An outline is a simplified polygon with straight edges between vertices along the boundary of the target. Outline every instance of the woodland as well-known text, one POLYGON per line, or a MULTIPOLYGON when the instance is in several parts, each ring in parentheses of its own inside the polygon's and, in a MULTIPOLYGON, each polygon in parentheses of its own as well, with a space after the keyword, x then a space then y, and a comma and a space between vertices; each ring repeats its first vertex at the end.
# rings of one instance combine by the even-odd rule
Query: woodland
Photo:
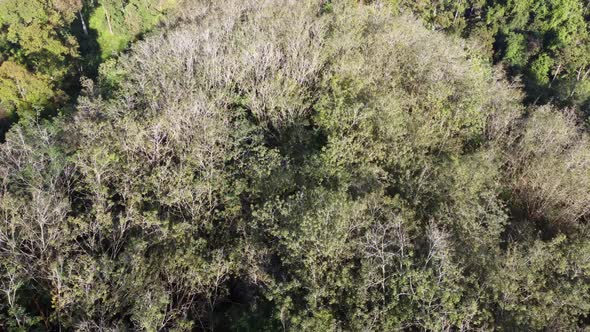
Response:
POLYGON ((0 331, 590 331, 590 0, 0 0, 0 331))

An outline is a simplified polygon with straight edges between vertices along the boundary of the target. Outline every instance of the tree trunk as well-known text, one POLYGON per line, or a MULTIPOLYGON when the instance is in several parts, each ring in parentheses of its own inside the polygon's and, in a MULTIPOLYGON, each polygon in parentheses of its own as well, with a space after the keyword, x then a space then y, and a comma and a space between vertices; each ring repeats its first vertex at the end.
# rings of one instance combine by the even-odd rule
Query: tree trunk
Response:
POLYGON ((549 87, 550 89, 552 85, 555 80, 561 69, 562 64, 560 62, 556 70, 552 80, 551 81, 549 85, 549 87))
POLYGON ((113 32, 111 23, 109 14, 106 8, 106 6, 103 6, 105 13, 105 14, 107 21, 110 33, 113 34, 114 34, 113 32))
POLYGON ((83 15, 81 10, 80 9, 79 14, 83 29, 85 35, 88 36, 88 31, 83 15))

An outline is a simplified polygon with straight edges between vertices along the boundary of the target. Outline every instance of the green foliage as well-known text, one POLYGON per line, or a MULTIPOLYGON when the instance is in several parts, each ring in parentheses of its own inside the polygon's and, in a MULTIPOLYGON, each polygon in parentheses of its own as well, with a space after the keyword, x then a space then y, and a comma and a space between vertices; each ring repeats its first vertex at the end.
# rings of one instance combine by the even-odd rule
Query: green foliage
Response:
POLYGON ((577 324, 578 317, 587 313, 590 308, 587 303, 588 293, 588 269, 587 262, 583 257, 588 245, 587 240, 569 240, 564 236, 560 236, 548 242, 538 241, 518 247, 510 247, 502 263, 502 272, 495 276, 491 280, 492 287, 498 291, 497 296, 501 301, 502 315, 497 318, 505 324, 507 329, 532 329, 539 330, 545 328, 560 330, 568 330, 577 324), (561 303, 556 307, 554 303, 561 303))
POLYGON ((550 109, 550 107, 543 107, 532 114, 525 128, 520 142, 515 146, 511 163, 516 170, 515 187, 517 195, 523 199, 522 205, 527 211, 531 219, 546 218, 563 223, 568 224, 579 220, 588 214, 590 205, 589 198, 587 194, 590 187, 589 177, 590 173, 590 151, 587 134, 580 132, 575 123, 575 116, 570 113, 563 114, 550 109))
POLYGON ((99 6, 93 12, 89 20, 89 26, 97 31, 98 37, 97 41, 100 47, 102 60, 104 60, 117 54, 125 49, 129 43, 140 35, 152 29, 161 19, 164 12, 169 9, 175 7, 175 0, 159 1, 154 1, 134 0, 130 1, 112 0, 99 0, 99 6))
POLYGON ((399 11, 413 13, 434 29, 443 29, 451 33, 469 38, 481 47, 482 51, 497 62, 507 65, 515 76, 520 75, 524 77, 529 100, 534 101, 538 100, 547 101, 553 99, 563 105, 574 105, 587 111, 587 89, 583 88, 588 78, 585 73, 590 65, 588 11, 587 2, 578 0, 528 0, 494 1, 468 0, 470 1, 394 1, 399 11))
POLYGON ((57 74, 56 81, 64 76, 60 67, 68 56, 76 57, 76 42, 71 35, 61 29, 71 22, 71 15, 61 12, 49 1, 37 0, 24 2, 13 0, 3 1, 0 7, 0 23, 3 27, 3 38, 10 44, 9 49, 2 50, 8 55, 46 74, 57 74), (47 60, 55 62, 48 64, 47 60))
MULTIPOLYGON (((176 5, 175 1, 138 0, 127 1, 37 0, 28 1, 8 0, 0 2, 0 64, 2 68, 0 87, 0 121, 10 122, 30 113, 33 108, 45 108, 41 116, 55 115, 56 111, 68 108, 70 97, 77 97, 81 88, 79 81, 82 76, 96 76, 99 63, 123 51, 129 43, 158 24, 162 19, 165 12, 176 5)), ((4 136, 4 127, 0 135, 4 136)))
MULTIPOLYGON (((527 51, 526 39, 524 35, 517 33, 511 33, 507 38, 506 44, 507 44, 505 53, 504 58, 510 65, 515 66, 524 67, 527 63, 527 58, 526 49, 527 51)), ((544 79, 549 69, 550 68, 546 68, 544 74, 543 72, 539 73, 539 78, 544 79)))
POLYGON ((0 108, 4 114, 9 116, 17 112, 22 117, 35 115, 36 110, 51 106, 52 101, 60 97, 59 92, 52 91, 50 81, 47 77, 35 75, 29 72, 25 68, 18 64, 10 61, 5 61, 0 67, 0 108))
POLYGON ((58 105, 62 105, 66 99, 63 90, 68 84, 63 81, 71 78, 73 74, 75 61, 78 57, 78 44, 75 38, 69 33, 67 28, 74 18, 73 12, 77 11, 75 2, 67 7, 60 6, 62 2, 56 1, 39 0, 27 1, 8 0, 0 3, 0 63, 2 67, 0 75, 0 107, 2 111, 1 117, 8 116, 12 113, 24 113, 19 115, 23 116, 35 107, 46 107, 53 110, 58 105))
MULTIPOLYGON (((106 12, 103 7, 99 7, 94 12, 89 21, 89 26, 97 31, 98 35, 98 44, 100 45, 101 53, 101 57, 105 59, 114 55, 123 50, 127 46, 130 37, 123 32, 118 34, 112 33, 109 30, 106 12)), ((116 17, 117 20, 122 18, 116 17)))
POLYGON ((550 82, 548 75, 553 65, 553 60, 546 54, 542 54, 531 63, 531 67, 530 71, 535 83, 541 86, 547 86, 550 82))
MULTIPOLYGON (((590 265, 587 260, 590 178, 589 137, 579 125, 575 110, 561 110, 548 106, 524 108, 520 91, 505 80, 500 68, 492 68, 473 43, 436 32, 382 4, 358 4, 355 0, 319 4, 315 1, 186 1, 172 18, 119 57, 112 58, 143 32, 154 27, 169 3, 103 1, 92 11, 89 26, 96 30, 104 61, 95 80, 84 79, 75 112, 49 120, 27 115, 9 131, 0 149, 0 324, 15 330, 136 330, 159 331, 221 330, 251 331, 580 330, 588 327, 590 265)), ((506 37, 502 57, 536 83, 536 89, 565 88, 550 76, 561 48, 573 40, 557 31, 569 22, 561 8, 577 9, 574 2, 517 1, 495 6, 481 2, 397 2, 420 12, 434 28, 469 30, 472 18, 462 17, 470 4, 488 22, 476 33, 487 38, 506 37), (533 30, 557 33, 536 51, 529 50, 533 30)), ((0 66, 2 108, 34 110, 59 98, 49 78, 12 59, 0 66)))

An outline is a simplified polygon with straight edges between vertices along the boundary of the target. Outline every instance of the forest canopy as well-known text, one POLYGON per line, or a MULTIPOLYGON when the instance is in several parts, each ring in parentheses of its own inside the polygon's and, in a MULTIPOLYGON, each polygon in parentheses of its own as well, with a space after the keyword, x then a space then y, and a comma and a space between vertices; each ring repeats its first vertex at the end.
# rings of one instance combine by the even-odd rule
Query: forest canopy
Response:
POLYGON ((462 7, 434 1, 390 2, 264 0, 106 1, 26 1, 7 0, 0 5, 0 111, 19 113, 0 148, 0 326, 13 331, 206 331, 490 331, 581 331, 590 327, 590 146, 585 111, 586 60, 574 54, 585 54, 587 34, 585 6, 577 1, 526 2, 510 1, 505 4, 458 2, 462 7), (28 29, 47 29, 42 45, 26 35, 28 29), (538 48, 528 49, 538 30, 548 34, 538 48), (478 33, 496 40, 487 44, 476 41, 478 33), (564 68, 550 73, 555 63, 564 68))

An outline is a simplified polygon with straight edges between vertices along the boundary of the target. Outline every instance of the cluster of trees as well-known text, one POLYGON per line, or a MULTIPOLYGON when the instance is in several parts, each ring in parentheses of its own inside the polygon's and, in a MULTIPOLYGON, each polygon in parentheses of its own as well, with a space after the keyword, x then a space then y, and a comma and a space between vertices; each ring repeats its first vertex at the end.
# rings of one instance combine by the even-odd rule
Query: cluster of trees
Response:
MULTIPOLYGON (((10 330, 152 331, 223 330, 251 331, 576 330, 590 326, 590 140, 576 108, 559 109, 551 105, 525 105, 523 92, 469 42, 426 28, 414 19, 398 15, 391 4, 349 1, 231 0, 222 2, 194 0, 182 4, 182 9, 156 32, 133 45, 129 53, 103 65, 96 80, 84 79, 75 112, 52 119, 24 118, 11 128, 0 150, 0 325, 10 330)), ((101 11, 117 29, 110 6, 101 11)))
POLYGON ((565 106, 581 106, 590 115, 590 2, 582 0, 464 0, 391 0, 399 12, 410 12, 418 16, 432 29, 445 31, 469 39, 478 46, 483 54, 497 63, 501 63, 508 67, 510 75, 522 77, 528 94, 527 103, 543 103, 550 101, 565 106))
POLYGON ((174 6, 174 0, 26 0, 5 0, 0 3, 0 134, 3 136, 9 125, 20 117, 51 116, 60 111, 71 109, 81 87, 79 81, 82 76, 95 77, 99 64, 126 48, 128 43, 144 32, 155 26, 164 12, 174 6))
MULTIPOLYGON (((100 64, 118 54, 133 41, 156 26, 166 12, 177 6, 177 0, 5 0, 0 5, 0 137, 19 116, 50 117, 61 111, 70 111, 81 89, 80 77, 95 78, 100 64)), ((522 78, 527 94, 525 102, 529 104, 552 102, 561 106, 574 106, 590 114, 590 36, 589 32, 590 6, 586 0, 530 0, 494 1, 472 0, 459 1, 439 0, 390 0, 394 13, 409 13, 421 19, 429 29, 440 30, 471 40, 472 48, 490 61, 506 66, 511 79, 522 78)), ((323 1, 324 5, 331 6, 331 1, 323 1)))

